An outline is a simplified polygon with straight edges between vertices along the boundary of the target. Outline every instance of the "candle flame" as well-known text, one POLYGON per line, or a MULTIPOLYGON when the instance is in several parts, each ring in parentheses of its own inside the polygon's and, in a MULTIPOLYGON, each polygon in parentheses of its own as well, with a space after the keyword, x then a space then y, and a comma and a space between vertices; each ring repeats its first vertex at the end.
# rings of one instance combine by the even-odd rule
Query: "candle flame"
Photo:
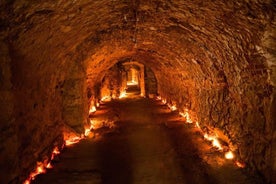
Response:
POLYGON ((225 153, 225 158, 228 159, 233 159, 234 158, 234 154, 231 152, 233 151, 229 151, 225 153))
POLYGON ((168 106, 171 110, 172 111, 176 111, 177 109, 178 108, 174 105, 172 105, 168 104, 168 106))
POLYGON ((102 103, 103 102, 106 102, 111 100, 111 97, 109 96, 105 96, 101 98, 102 103))
POLYGON ((119 97, 119 99, 123 98, 127 96, 126 93, 126 91, 125 91, 121 92, 121 93, 119 97))
POLYGON ((77 136, 75 137, 73 137, 69 139, 65 140, 65 145, 68 146, 78 143, 82 138, 77 136))
POLYGON ((53 167, 50 162, 49 162, 46 167, 48 169, 52 169, 53 167))
POLYGON ((97 112, 96 111, 96 107, 94 106, 92 106, 89 111, 89 113, 97 112))
POLYGON ((87 136, 90 134, 90 128, 86 128, 88 129, 85 129, 85 131, 84 135, 87 136))
POLYGON ((186 118, 186 122, 189 123, 193 123, 193 121, 192 121, 188 112, 188 109, 185 109, 184 112, 182 112, 178 113, 183 117, 186 118))
POLYGON ((245 163, 244 163, 237 161, 235 163, 236 166, 241 168, 245 168, 245 163))
POLYGON ((218 137, 208 135, 206 132, 204 135, 204 138, 212 142, 212 145, 220 150, 222 150, 222 147, 220 143, 217 138, 218 137))

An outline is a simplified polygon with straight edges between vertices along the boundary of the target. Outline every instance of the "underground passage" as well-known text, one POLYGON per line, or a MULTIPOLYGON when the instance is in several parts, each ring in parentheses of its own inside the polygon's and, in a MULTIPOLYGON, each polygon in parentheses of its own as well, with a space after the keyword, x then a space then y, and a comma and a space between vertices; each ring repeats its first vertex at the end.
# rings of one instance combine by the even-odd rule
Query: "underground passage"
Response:
POLYGON ((0 4, 0 136, 0 183, 6 184, 55 183, 111 183, 127 184, 132 183, 173 183, 225 184, 276 183, 276 93, 275 89, 276 77, 276 0, 173 0, 75 0, 37 1, 15 0, 2 0, 0 4))

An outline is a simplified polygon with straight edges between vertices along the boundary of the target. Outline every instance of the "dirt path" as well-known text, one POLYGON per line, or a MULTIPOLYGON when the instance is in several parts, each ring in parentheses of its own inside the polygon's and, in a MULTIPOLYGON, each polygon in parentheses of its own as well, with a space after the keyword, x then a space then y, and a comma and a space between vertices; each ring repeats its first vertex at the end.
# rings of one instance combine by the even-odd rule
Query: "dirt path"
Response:
POLYGON ((65 149, 59 157, 58 162, 54 164, 54 169, 48 171, 48 173, 38 176, 34 183, 45 184, 63 183, 86 184, 102 183, 111 184, 162 184, 219 183, 254 183, 241 173, 242 170, 235 167, 231 161, 224 161, 223 156, 211 147, 207 142, 202 139, 202 135, 191 125, 184 124, 180 116, 176 113, 170 112, 167 107, 158 102, 152 100, 141 98, 134 98, 117 101, 113 101, 103 105, 95 114, 93 118, 100 118, 105 117, 109 119, 115 118, 119 120, 116 124, 116 127, 111 130, 102 129, 97 133, 104 133, 101 137, 97 136, 93 136, 65 149))

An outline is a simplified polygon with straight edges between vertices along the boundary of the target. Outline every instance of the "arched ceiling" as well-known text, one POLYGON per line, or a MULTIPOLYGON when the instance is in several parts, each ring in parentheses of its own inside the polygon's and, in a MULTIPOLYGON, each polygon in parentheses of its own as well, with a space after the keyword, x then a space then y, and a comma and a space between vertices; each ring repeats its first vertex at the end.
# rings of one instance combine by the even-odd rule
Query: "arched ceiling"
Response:
MULTIPOLYGON (((127 57, 132 57, 150 67, 159 76, 158 72, 174 75, 179 72, 185 78, 201 81, 207 76, 212 80, 221 75, 226 75, 229 79, 234 70, 238 73, 251 64, 248 58, 257 51, 255 45, 259 45, 264 31, 273 15, 273 2, 268 0, 260 2, 256 1, 208 1, 196 0, 190 1, 130 0, 122 1, 114 0, 110 1, 98 0, 93 1, 79 0, 69 1, 61 0, 53 2, 49 1, 38 1, 34 2, 19 0, 10 3, 6 1, 0 5, 8 11, 2 13, 4 18, 10 22, 2 21, 3 29, 12 30, 11 32, 4 32, 10 41, 15 41, 13 45, 15 50, 19 49, 21 55, 37 60, 39 66, 43 68, 43 60, 54 62, 59 66, 65 65, 65 60, 85 61, 87 68, 88 78, 92 78, 118 61, 127 57)), ((235 81, 228 80, 231 86, 235 81)))

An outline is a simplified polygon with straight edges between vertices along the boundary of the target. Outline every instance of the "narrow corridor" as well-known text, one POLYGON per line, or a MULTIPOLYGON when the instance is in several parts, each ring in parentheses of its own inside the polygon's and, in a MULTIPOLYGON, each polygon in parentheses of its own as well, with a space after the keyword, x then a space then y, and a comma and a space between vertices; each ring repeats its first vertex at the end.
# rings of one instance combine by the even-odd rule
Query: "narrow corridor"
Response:
POLYGON ((139 97, 111 101, 101 105, 97 112, 93 115, 92 120, 97 118, 107 122, 108 121, 116 120, 114 128, 101 128, 96 131, 88 138, 79 143, 65 148, 59 156, 55 159, 54 168, 50 170, 45 174, 39 175, 33 183, 44 184, 54 183, 95 184, 101 183, 116 184, 129 184, 133 183, 146 184, 153 184, 216 183, 254 183, 252 179, 251 182, 231 161, 225 160, 221 154, 205 141, 197 128, 190 124, 185 124, 184 119, 176 112, 172 112, 164 105, 160 101, 139 97))

